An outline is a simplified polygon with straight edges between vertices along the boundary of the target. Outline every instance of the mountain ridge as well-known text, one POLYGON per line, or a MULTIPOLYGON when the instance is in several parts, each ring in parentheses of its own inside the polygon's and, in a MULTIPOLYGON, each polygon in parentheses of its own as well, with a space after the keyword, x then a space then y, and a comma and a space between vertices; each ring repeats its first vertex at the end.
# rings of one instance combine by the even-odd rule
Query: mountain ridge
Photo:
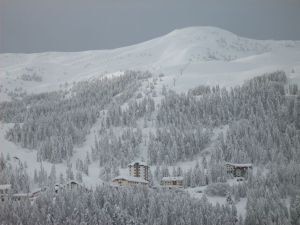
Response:
MULTIPOLYGON (((163 73, 169 78, 165 85, 171 86, 174 79, 178 80, 181 74, 186 79, 179 82, 191 84, 198 80, 196 84, 208 84, 215 83, 215 76, 222 77, 221 85, 229 86, 236 85, 227 83, 230 75, 242 71, 248 74, 236 80, 251 78, 248 72, 258 68, 260 74, 277 70, 284 70, 288 72, 299 65, 297 58, 300 57, 300 41, 280 41, 256 40, 240 37, 228 31, 213 27, 188 27, 175 30, 163 36, 148 41, 125 47, 109 50, 94 50, 78 52, 52 52, 25 54, 16 54, 12 53, 0 54, 0 81, 7 89, 6 93, 0 93, 0 101, 9 99, 8 93, 17 88, 29 93, 56 90, 67 82, 75 82, 127 70, 148 70, 154 74, 163 73), (263 54, 267 54, 269 64, 256 66, 260 62, 256 62, 263 54), (21 78, 38 75, 40 82, 32 82, 21 78), (252 57, 251 62, 241 60, 241 59, 252 57), (240 61, 237 68, 236 60, 240 61), (219 70, 215 71, 217 66, 219 70), (245 72, 244 67, 247 67, 245 72)), ((185 86, 179 90, 186 90, 185 86)))
POLYGON ((149 40, 139 42, 127 46, 123 46, 115 48, 105 49, 96 49, 77 51, 46 51, 42 52, 24 53, 0 53, 0 55, 41 55, 51 53, 55 54, 58 53, 87 53, 103 51, 109 51, 122 49, 131 47, 136 46, 164 38, 179 35, 179 36, 183 36, 192 32, 193 33, 205 32, 208 34, 224 34, 243 39, 248 40, 264 42, 287 42, 291 44, 299 43, 300 41, 300 40, 289 40, 259 39, 249 38, 242 36, 240 36, 230 31, 221 28, 210 26, 190 26, 182 28, 176 29, 161 36, 149 39, 149 40))

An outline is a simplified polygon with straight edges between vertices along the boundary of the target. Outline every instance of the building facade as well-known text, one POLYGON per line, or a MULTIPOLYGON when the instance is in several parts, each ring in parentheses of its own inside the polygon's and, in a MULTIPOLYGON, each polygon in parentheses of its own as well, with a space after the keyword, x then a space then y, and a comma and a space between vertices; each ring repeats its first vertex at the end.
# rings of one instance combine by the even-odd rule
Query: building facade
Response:
POLYGON ((147 181, 149 181, 149 167, 145 162, 141 162, 137 161, 135 162, 133 162, 128 165, 129 171, 130 176, 134 177, 138 177, 142 178, 147 181))
POLYGON ((244 177, 247 173, 249 169, 252 169, 252 164, 241 164, 231 163, 227 163, 225 164, 227 172, 228 173, 233 174, 234 177, 244 177))
POLYGON ((11 185, 9 184, 2 184, 4 185, 0 185, 0 199, 2 202, 6 200, 7 199, 9 194, 10 194, 11 190, 11 185))
POLYGON ((163 177, 161 181, 161 186, 169 188, 183 188, 183 177, 163 177))
POLYGON ((71 181, 66 182, 64 186, 67 190, 76 190, 82 187, 81 184, 80 185, 77 181, 73 180, 69 180, 71 181))
POLYGON ((129 186, 140 185, 144 185, 144 186, 148 185, 148 181, 147 181, 144 179, 139 177, 127 176, 119 176, 115 178, 112 181, 113 184, 119 186, 129 186))

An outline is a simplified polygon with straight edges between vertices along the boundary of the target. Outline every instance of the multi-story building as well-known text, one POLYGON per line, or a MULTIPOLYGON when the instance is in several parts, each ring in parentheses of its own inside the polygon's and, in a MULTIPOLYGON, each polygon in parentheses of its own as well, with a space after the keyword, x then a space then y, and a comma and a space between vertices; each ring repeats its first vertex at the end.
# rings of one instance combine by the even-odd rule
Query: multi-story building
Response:
POLYGON ((147 181, 149 181, 149 167, 145 162, 135 161, 137 162, 133 162, 128 165, 129 171, 130 176, 134 177, 138 177, 142 178, 147 181))
POLYGON ((112 184, 119 186, 125 186, 142 185, 146 185, 146 187, 149 183, 149 179, 148 175, 149 171, 149 167, 145 162, 137 161, 135 162, 133 162, 128 165, 129 171, 129 177, 128 175, 124 175, 116 177, 112 180, 112 184))

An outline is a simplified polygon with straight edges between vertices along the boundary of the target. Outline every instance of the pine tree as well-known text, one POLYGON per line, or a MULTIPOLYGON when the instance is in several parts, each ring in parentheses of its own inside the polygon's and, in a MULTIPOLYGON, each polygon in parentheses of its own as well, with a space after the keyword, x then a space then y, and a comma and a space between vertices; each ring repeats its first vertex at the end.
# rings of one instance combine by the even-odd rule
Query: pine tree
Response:
POLYGON ((233 201, 232 198, 231 193, 228 192, 226 196, 226 201, 228 204, 233 205, 233 201))
POLYGON ((290 213, 291 221, 291 225, 296 225, 300 224, 300 195, 297 195, 293 198, 291 198, 290 207, 290 213))
POLYGON ((79 171, 77 171, 76 176, 76 180, 81 183, 82 183, 82 173, 79 171))
POLYGON ((60 173, 59 179, 59 183, 62 184, 66 183, 65 182, 65 181, 64 177, 62 173, 60 173))

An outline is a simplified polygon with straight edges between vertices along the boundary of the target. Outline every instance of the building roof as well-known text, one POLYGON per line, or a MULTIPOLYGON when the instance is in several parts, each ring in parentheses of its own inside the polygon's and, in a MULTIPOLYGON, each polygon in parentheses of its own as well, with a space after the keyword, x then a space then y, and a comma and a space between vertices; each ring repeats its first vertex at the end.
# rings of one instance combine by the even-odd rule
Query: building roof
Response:
POLYGON ((14 197, 27 197, 31 196, 30 193, 17 193, 12 195, 14 197))
POLYGON ((80 183, 75 180, 70 180, 66 182, 65 185, 70 184, 76 184, 80 185, 80 183))
POLYGON ((149 182, 144 179, 140 177, 136 177, 124 175, 121 176, 116 177, 111 181, 120 180, 125 180, 133 182, 143 183, 147 183, 146 184, 149 182))
POLYGON ((2 184, 4 185, 0 185, 0 190, 4 190, 11 189, 11 185, 9 184, 2 184))
POLYGON ((183 177, 181 176, 177 176, 179 177, 164 177, 163 176, 162 181, 183 181, 183 177))
POLYGON ((138 164, 142 166, 148 166, 146 162, 140 161, 135 161, 127 165, 130 166, 135 166, 133 165, 138 164))
POLYGON ((74 184, 78 186, 79 187, 85 188, 83 184, 78 182, 75 180, 70 180, 66 182, 65 183, 63 186, 63 187, 68 186, 72 186, 74 184))
POLYGON ((236 164, 238 163, 231 163, 227 162, 226 165, 231 165, 235 167, 252 167, 252 164, 250 163, 236 164))
POLYGON ((46 188, 37 188, 33 190, 32 189, 31 194, 35 194, 46 190, 46 188))

